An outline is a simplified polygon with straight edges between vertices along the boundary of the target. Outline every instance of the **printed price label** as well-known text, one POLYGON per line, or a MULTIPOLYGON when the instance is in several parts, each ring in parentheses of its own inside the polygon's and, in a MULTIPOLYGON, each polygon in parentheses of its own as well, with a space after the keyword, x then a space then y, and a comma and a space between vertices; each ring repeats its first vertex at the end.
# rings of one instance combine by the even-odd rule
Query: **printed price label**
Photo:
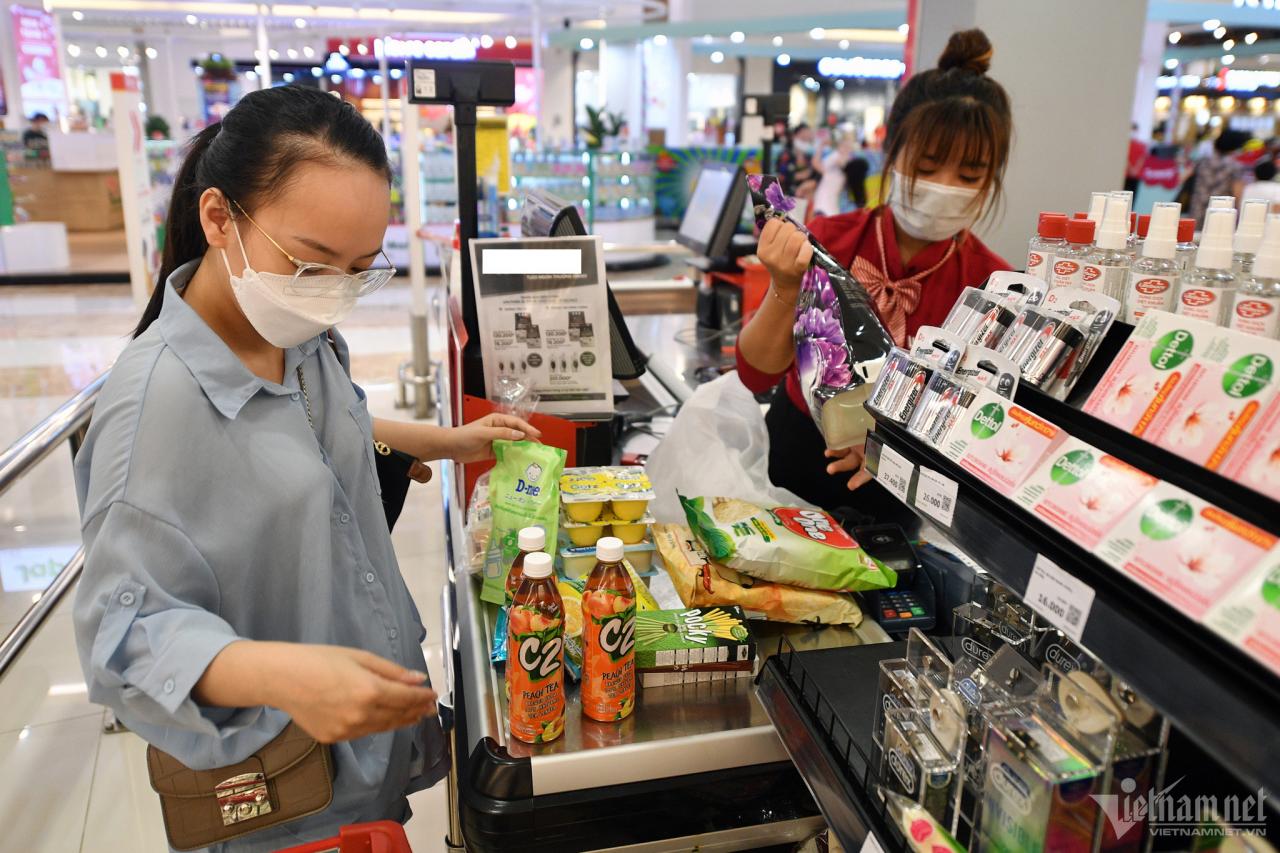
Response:
POLYGON ((914 465, 888 444, 882 444, 876 479, 880 482, 896 497, 905 504, 908 500, 908 494, 914 465))
POLYGON ((413 69, 413 97, 432 99, 436 98, 436 82, 435 69, 413 69))
POLYGON ((1026 603, 1075 641, 1080 643, 1095 595, 1095 590, 1070 574, 1042 555, 1037 555, 1024 599, 1026 603))
POLYGON ((869 832, 864 841, 860 849, 860 853, 886 853, 874 833, 869 832))
POLYGON ((958 488, 958 483, 943 475, 926 467, 920 466, 915 499, 915 506, 946 527, 950 527, 953 520, 958 488))

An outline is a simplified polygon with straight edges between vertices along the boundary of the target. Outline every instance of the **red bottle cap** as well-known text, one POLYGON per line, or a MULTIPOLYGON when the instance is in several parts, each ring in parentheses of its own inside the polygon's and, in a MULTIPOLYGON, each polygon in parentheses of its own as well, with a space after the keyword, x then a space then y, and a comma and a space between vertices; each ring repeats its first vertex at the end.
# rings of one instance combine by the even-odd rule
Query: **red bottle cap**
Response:
POLYGON ((1186 219, 1180 219, 1177 232, 1177 240, 1181 243, 1186 243, 1192 241, 1194 237, 1195 227, 1195 221, 1188 218, 1186 219))
POLYGON ((1129 232, 1132 234, 1136 232, 1137 226, 1137 220, 1138 218, 1136 213, 1130 213, 1130 219, 1129 232))
POLYGON ((1084 219, 1088 218, 1088 212, 1075 212, 1072 218, 1077 220, 1084 219))
POLYGON ((1150 215, 1139 215, 1137 219, 1137 225, 1136 227, 1137 233, 1140 239, 1146 239, 1148 235, 1151 217, 1150 215))
POLYGON ((1066 223, 1065 237, 1069 243, 1092 243, 1094 238, 1096 223, 1087 219, 1073 219, 1066 223))
POLYGON ((1066 225, 1068 220, 1065 214, 1052 212, 1042 212, 1039 217, 1038 232, 1040 237, 1048 239, 1059 239, 1065 236, 1066 225))

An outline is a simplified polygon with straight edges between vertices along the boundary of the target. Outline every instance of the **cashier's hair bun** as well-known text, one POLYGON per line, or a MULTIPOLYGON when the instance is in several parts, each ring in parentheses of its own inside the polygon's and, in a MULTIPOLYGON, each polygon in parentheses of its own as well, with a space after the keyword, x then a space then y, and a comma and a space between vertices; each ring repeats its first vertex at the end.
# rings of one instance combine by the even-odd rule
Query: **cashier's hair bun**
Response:
POLYGON ((990 67, 993 52, 993 48, 987 36, 982 30, 975 28, 953 33, 939 59, 937 65, 938 69, 944 71, 960 69, 980 75, 986 74, 990 67))

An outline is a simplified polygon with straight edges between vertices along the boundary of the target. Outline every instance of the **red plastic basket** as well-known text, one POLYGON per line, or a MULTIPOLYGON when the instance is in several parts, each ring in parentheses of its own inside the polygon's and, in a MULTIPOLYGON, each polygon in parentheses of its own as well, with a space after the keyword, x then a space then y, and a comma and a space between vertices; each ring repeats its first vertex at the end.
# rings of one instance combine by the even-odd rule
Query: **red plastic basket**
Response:
POLYGON ((391 821, 378 821, 341 827, 338 836, 280 850, 276 853, 413 853, 401 824, 391 821))

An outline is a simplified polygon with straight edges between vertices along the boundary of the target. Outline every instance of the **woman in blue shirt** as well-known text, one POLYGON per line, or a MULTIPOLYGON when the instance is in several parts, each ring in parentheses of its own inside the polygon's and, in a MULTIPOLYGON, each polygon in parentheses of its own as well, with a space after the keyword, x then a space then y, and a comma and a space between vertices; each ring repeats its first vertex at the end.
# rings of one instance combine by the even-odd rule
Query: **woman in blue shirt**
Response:
POLYGON ((422 459, 485 459, 495 439, 538 438, 537 431, 518 418, 496 415, 456 429, 370 418, 363 391, 350 380, 347 345, 332 327, 347 317, 359 297, 385 284, 392 272, 369 269, 379 256, 390 213, 390 169, 381 137, 349 104, 326 93, 292 86, 249 93, 223 120, 195 137, 175 184, 167 228, 161 279, 132 342, 111 371, 75 467, 87 563, 75 600, 75 628, 91 700, 109 706, 130 729, 194 770, 239 763, 278 735, 290 720, 333 749, 335 772, 333 802, 322 812, 220 845, 221 851, 267 851, 335 834, 341 824, 409 817, 406 795, 443 777, 448 763, 421 647, 425 632, 397 565, 379 494, 372 443, 375 438, 422 459))

